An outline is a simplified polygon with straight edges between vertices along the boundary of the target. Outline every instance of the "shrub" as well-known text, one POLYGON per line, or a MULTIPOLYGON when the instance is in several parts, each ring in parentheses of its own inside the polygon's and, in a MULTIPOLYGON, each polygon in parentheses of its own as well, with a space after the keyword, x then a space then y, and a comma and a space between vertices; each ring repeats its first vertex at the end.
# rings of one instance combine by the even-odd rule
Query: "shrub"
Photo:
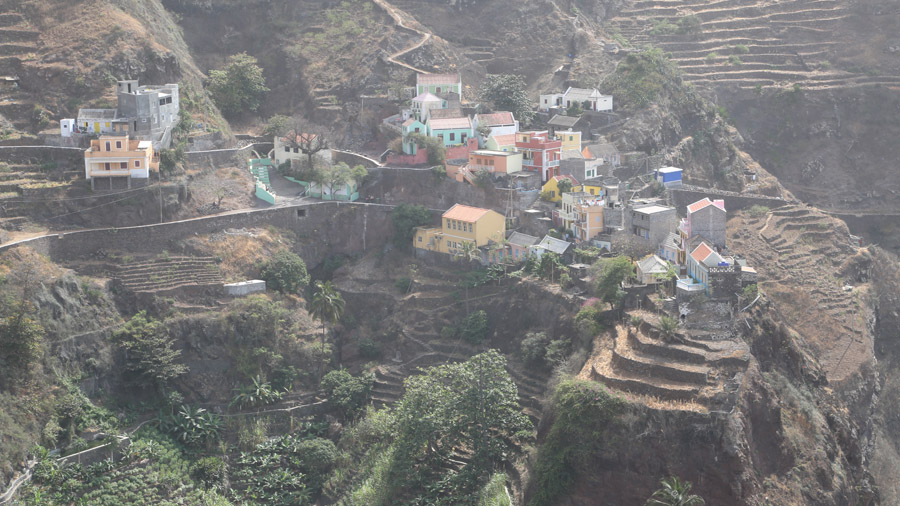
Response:
POLYGON ((555 367, 563 363, 568 355, 570 341, 564 338, 560 339, 554 340, 547 344, 544 357, 547 364, 552 367, 555 367))
POLYGON ((257 65, 257 59, 245 53, 240 53, 229 57, 223 70, 210 70, 207 86, 209 93, 223 114, 230 116, 246 111, 255 111, 259 107, 262 96, 270 90, 265 86, 265 80, 262 69, 257 65))
POLYGON ((758 218, 766 215, 770 211, 769 207, 761 205, 754 205, 748 209, 748 213, 750 216, 758 218))
POLYGON ((298 255, 287 250, 280 250, 269 261, 264 264, 261 270, 261 276, 266 282, 268 287, 279 292, 299 294, 303 292, 309 283, 310 279, 305 263, 298 255))
POLYGON ((562 288, 568 288, 572 286, 573 285, 573 281, 571 277, 568 273, 562 273, 559 278, 559 283, 562 288))
POLYGON ((678 321, 675 319, 665 315, 660 317, 659 323, 661 334, 667 339, 671 339, 675 335, 678 325, 678 321))
POLYGON ((431 214, 424 206, 402 203, 395 207, 392 213, 391 218, 394 230, 394 244, 399 248, 408 248, 411 244, 415 235, 415 227, 426 225, 431 222, 431 214))
POLYGON ((479 310, 472 313, 463 320, 459 328, 459 335, 468 342, 474 344, 479 344, 484 340, 487 335, 488 329, 488 319, 485 310, 479 310))
POLYGON ((356 416, 368 400, 374 381, 374 374, 365 372, 355 377, 344 369, 329 371, 321 380, 320 386, 325 392, 328 398, 328 403, 339 411, 343 417, 350 419, 356 416))
POLYGON ((445 167, 442 165, 436 165, 431 168, 431 172, 437 182, 441 181, 447 177, 447 173, 445 167))
POLYGON ((736 54, 746 54, 750 52, 748 46, 741 44, 739 45, 733 46, 733 49, 736 54))
POLYGON ((757 297, 758 293, 758 288, 757 284, 751 284, 743 288, 743 296, 747 303, 752 302, 757 297))
POLYGON ((707 63, 713 62, 717 57, 718 59, 719 55, 717 52, 711 52, 706 55, 705 59, 707 63))
POLYGON ((224 486, 226 474, 226 463, 220 458, 214 457, 204 457, 195 462, 191 470, 191 477, 202 484, 205 488, 216 488, 224 486))
POLYGON ((738 66, 742 65, 743 63, 741 59, 736 55, 730 55, 728 59, 728 62, 733 65, 738 66))
POLYGON ((373 339, 364 338, 359 340, 359 352, 361 356, 365 358, 372 359, 377 358, 381 356, 381 350, 379 344, 372 340, 373 339))
POLYGON ((694 34, 702 32, 702 21, 697 15, 689 15, 680 18, 677 23, 677 32, 683 34, 694 34))
POLYGON ((544 358, 547 344, 549 343, 549 337, 543 332, 529 332, 520 344, 520 351, 524 361, 531 363, 540 363, 544 358))

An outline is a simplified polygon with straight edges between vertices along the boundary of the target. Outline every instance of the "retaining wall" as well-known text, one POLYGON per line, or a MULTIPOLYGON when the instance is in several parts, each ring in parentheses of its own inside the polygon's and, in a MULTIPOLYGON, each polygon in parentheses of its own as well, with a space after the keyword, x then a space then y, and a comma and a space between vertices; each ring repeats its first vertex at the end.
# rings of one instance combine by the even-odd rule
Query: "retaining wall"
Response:
POLYGON ((58 262, 92 258, 102 250, 118 250, 146 254, 159 254, 164 250, 174 254, 191 254, 182 240, 195 235, 207 234, 232 228, 247 228, 272 226, 292 231, 298 239, 294 249, 310 266, 316 265, 329 254, 359 254, 373 248, 380 248, 392 238, 391 214, 393 207, 386 205, 330 201, 252 211, 246 211, 160 224, 121 228, 111 228, 61 233, 0 246, 0 252, 21 245, 28 246, 58 262))
POLYGON ((729 212, 748 208, 757 205, 765 206, 773 209, 788 204, 783 198, 760 195, 754 195, 742 194, 721 190, 684 185, 682 188, 669 190, 674 205, 680 213, 687 205, 707 197, 711 199, 724 199, 726 208, 729 212))
POLYGON ((83 168, 83 159, 84 149, 79 147, 37 146, 0 146, 0 161, 8 163, 39 163, 44 161, 67 162, 80 162, 83 168))

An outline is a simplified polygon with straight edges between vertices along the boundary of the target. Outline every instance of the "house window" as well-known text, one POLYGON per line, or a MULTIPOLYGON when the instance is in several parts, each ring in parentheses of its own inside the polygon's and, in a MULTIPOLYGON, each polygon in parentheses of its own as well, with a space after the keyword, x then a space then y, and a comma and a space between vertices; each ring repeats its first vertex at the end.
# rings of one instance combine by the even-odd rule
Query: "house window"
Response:
POLYGON ((416 132, 414 133, 420 133, 420 128, 418 127, 416 127, 414 131, 416 132))
POLYGON ((297 217, 300 218, 306 217, 306 209, 297 209, 297 217))
POLYGON ((121 141, 116 141, 116 147, 117 149, 121 149, 122 148, 122 144, 121 141))
POLYGON ((473 226, 470 222, 468 229, 468 230, 470 233, 473 232, 473 226))
POLYGON ((128 166, 127 162, 121 162, 120 165, 120 169, 126 169, 128 168, 127 164, 128 166))
POLYGON ((109 171, 111 168, 110 163, 105 163, 104 166, 105 170, 109 171))
POLYGON ((141 161, 139 160, 135 160, 134 164, 135 168, 140 168, 141 166, 141 161))
POLYGON ((442 93, 442 89, 439 85, 437 88, 436 86, 436 94, 440 94, 442 93))
POLYGON ((293 152, 295 153, 299 153, 299 148, 295 148, 297 147, 293 148, 293 152))
POLYGON ((422 237, 420 236, 417 237, 418 242, 422 242, 422 237))
POLYGON ((449 135, 449 139, 450 141, 454 141, 455 139, 455 133, 450 133, 449 135))
POLYGON ((290 148, 289 146, 285 146, 284 149, 285 152, 290 152, 290 148))
POLYGON ((107 151, 111 151, 111 143, 107 141, 105 144, 105 150, 107 151))
POLYGON ((444 138, 443 134, 438 134, 437 137, 441 142, 442 140, 443 142, 444 138))

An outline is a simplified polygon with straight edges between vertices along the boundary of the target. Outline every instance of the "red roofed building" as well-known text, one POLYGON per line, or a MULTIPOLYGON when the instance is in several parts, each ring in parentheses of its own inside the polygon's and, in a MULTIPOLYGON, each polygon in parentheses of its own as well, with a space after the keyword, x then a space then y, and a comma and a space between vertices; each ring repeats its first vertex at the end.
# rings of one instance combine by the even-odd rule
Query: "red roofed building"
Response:
POLYGON ((517 132, 516 148, 523 153, 523 170, 541 174, 541 183, 546 183, 550 178, 560 175, 560 159, 562 142, 551 138, 547 131, 517 132))
MULTIPOLYGON (((460 253, 465 243, 473 244, 477 249, 488 246, 491 241, 497 241, 505 238, 506 230, 506 221, 504 216, 492 210, 457 204, 444 213, 441 218, 441 228, 418 227, 414 239, 414 247, 417 253, 430 251, 454 256, 460 253)), ((481 258, 487 258, 486 252, 481 258)))
POLYGON ((714 247, 722 248, 726 247, 726 224, 727 214, 725 208, 724 200, 712 200, 705 198, 687 206, 687 216, 681 220, 678 229, 680 235, 682 239, 682 250, 688 251, 687 245, 691 238, 699 236, 710 242, 714 247))
MULTIPOLYGON (((511 112, 496 112, 489 114, 477 114, 474 119, 474 127, 476 130, 481 126, 486 126, 490 128, 490 133, 488 137, 492 136, 509 135, 518 133, 519 123, 511 112)), ((483 145, 486 140, 486 138, 480 140, 483 145)))

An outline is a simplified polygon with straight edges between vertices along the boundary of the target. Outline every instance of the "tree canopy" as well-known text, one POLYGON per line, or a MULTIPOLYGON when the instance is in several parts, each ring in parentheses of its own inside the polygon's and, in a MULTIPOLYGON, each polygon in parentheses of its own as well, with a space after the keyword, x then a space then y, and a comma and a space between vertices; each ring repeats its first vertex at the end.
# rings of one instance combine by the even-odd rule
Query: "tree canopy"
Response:
POLYGON ((300 294, 306 287, 310 280, 305 263, 299 256, 289 250, 281 250, 273 255, 271 259, 264 264, 261 270, 261 276, 269 288, 285 293, 300 294))
POLYGON ((627 257, 619 256, 614 258, 601 260, 599 263, 601 270, 597 279, 596 290, 596 294, 602 301, 610 304, 611 308, 615 307, 622 301, 624 294, 622 287, 623 281, 633 273, 633 267, 631 262, 627 257))
POLYGON ((523 76, 508 74, 488 74, 482 84, 479 90, 479 98, 492 104, 495 110, 512 112, 521 123, 529 123, 534 115, 532 103, 526 92, 527 85, 523 76))
POLYGON ((258 109, 262 96, 270 90, 265 85, 265 80, 262 69, 257 64, 257 59, 245 53, 239 53, 229 57, 223 69, 210 71, 207 83, 207 87, 214 101, 224 115, 232 116, 245 111, 254 111, 258 109))
POLYGON ((114 339, 126 352, 126 369, 140 373, 155 382, 158 387, 162 388, 170 381, 188 371, 187 366, 179 362, 181 350, 173 349, 174 340, 170 337, 163 323, 148 317, 145 311, 141 311, 134 316, 119 330, 114 335, 114 339))
POLYGON ((337 164, 333 165, 314 171, 314 180, 332 193, 344 185, 352 182, 361 183, 364 178, 368 175, 367 169, 363 165, 358 165, 351 167, 342 161, 337 164))
POLYGON ((392 213, 392 222, 394 230, 394 242, 397 247, 402 248, 409 248, 415 234, 415 227, 427 225, 431 222, 431 214, 424 206, 402 203, 395 207, 392 213))

